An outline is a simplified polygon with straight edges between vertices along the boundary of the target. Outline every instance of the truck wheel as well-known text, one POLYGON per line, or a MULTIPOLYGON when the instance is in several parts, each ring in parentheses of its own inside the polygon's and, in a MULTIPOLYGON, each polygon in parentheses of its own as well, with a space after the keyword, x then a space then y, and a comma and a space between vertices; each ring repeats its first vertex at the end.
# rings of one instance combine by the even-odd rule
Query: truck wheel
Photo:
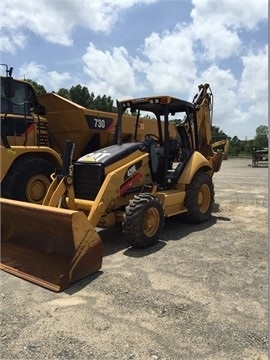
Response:
POLYGON ((6 197, 15 200, 39 204, 41 204, 51 183, 50 175, 54 172, 55 168, 54 164, 48 160, 40 157, 29 157, 21 161, 15 162, 2 184, 2 197, 6 197))
POLYGON ((123 233, 125 238, 130 245, 136 248, 146 248, 151 246, 155 244, 158 240, 162 231, 164 223, 164 212, 161 204, 158 198, 150 194, 139 194, 134 197, 126 208, 126 212, 124 216, 123 229, 123 233))
POLYGON ((211 213, 213 208, 214 200, 214 188, 212 178, 206 173, 196 173, 190 184, 186 186, 186 195, 184 205, 187 209, 187 212, 182 215, 182 219, 188 222, 193 223, 200 223, 206 221, 211 217, 211 213))

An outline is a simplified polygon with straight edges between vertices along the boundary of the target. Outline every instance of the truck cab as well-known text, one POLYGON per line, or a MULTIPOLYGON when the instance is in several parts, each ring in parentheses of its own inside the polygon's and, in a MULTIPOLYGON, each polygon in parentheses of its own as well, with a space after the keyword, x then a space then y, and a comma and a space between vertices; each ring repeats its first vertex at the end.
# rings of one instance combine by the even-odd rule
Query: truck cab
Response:
POLYGON ((30 146, 48 146, 48 139, 47 122, 43 116, 46 112, 44 107, 38 103, 35 91, 30 83, 20 80, 16 80, 11 77, 1 77, 1 145, 6 147, 27 145, 30 146))

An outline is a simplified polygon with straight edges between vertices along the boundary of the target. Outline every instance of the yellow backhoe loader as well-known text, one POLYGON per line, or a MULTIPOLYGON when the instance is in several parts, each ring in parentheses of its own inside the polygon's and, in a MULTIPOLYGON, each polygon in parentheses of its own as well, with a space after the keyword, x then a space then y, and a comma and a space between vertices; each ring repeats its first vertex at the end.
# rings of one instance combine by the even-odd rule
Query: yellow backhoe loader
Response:
POLYGON ((118 222, 122 223, 124 237, 128 246, 143 248, 151 246, 159 240, 166 217, 176 216, 192 223, 199 223, 210 219, 214 200, 213 174, 220 169, 223 153, 214 153, 211 145, 212 93, 208 83, 200 86, 198 93, 191 102, 168 96, 157 96, 117 101, 118 119, 116 128, 117 144, 89 153, 72 163, 75 142, 67 141, 64 155, 63 166, 55 174, 42 205, 5 199, 1 199, 2 215, 2 252, 1 269, 55 291, 62 291, 75 281, 98 271, 102 265, 102 242, 95 227, 108 228, 118 222), (133 142, 123 143, 122 135, 123 115, 128 109, 137 115, 133 142), (140 122, 145 114, 154 115, 158 135, 150 133, 145 135, 144 141, 137 141, 138 127, 140 122), (177 129, 180 141, 170 137, 169 122, 172 117, 179 119, 177 129))

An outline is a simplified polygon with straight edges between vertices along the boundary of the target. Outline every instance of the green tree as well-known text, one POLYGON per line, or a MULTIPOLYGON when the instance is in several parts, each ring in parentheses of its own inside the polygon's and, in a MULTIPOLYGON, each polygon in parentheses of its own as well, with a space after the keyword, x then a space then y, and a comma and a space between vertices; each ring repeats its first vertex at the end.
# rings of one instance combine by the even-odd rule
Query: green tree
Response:
POLYGON ((229 152, 229 156, 238 156, 241 151, 241 140, 236 136, 234 136, 230 141, 229 152))
POLYGON ((91 99, 88 88, 84 86, 83 88, 81 85, 75 85, 77 86, 72 86, 69 91, 70 97, 72 101, 78 104, 87 108, 89 108, 90 107, 91 99))
POLYGON ((250 156, 251 153, 252 155, 252 150, 254 147, 254 140, 248 140, 244 142, 245 144, 245 154, 249 156, 250 156))
POLYGON ((212 133, 212 142, 215 142, 221 140, 226 139, 229 137, 222 131, 224 130, 220 130, 219 127, 214 126, 213 125, 211 129, 212 133))
POLYGON ((256 135, 254 139, 254 147, 261 148, 268 147, 268 126, 264 125, 260 125, 260 126, 256 128, 256 135))
POLYGON ((91 109, 95 109, 94 100, 95 102, 95 96, 93 92, 91 92, 89 102, 89 108, 91 109))
POLYGON ((103 111, 112 112, 113 112, 114 108, 113 107, 113 101, 110 96, 103 95, 102 98, 99 94, 94 100, 93 103, 94 109, 103 111))
POLYGON ((59 95, 69 100, 71 100, 71 98, 69 90, 65 88, 60 88, 57 93, 59 95))
POLYGON ((39 95, 46 94, 47 92, 44 86, 39 84, 36 82, 30 79, 26 79, 25 81, 29 82, 33 87, 35 91, 37 96, 39 95))

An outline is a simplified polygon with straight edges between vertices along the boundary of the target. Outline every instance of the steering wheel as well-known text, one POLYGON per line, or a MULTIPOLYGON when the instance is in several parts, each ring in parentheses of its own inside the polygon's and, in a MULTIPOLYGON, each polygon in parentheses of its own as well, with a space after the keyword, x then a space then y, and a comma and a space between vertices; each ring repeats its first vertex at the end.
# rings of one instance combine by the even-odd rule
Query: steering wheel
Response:
POLYGON ((157 145, 160 144, 160 140, 158 136, 154 134, 148 133, 150 134, 146 134, 145 137, 145 138, 149 138, 153 140, 154 140, 157 145))

